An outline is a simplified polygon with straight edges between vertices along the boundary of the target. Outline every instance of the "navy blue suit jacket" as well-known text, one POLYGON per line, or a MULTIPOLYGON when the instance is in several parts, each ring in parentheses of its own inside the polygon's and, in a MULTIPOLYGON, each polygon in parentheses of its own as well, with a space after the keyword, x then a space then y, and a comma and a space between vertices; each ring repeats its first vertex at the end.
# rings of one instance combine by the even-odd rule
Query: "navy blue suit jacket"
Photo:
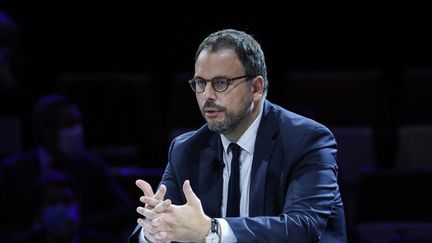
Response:
MULTIPOLYGON (((337 182, 337 169, 336 160, 337 144, 331 132, 324 126, 314 121, 291 112, 269 102, 265 101, 263 114, 257 135, 251 174, 249 202, 249 217, 225 218, 232 229, 239 242, 346 242, 346 233, 343 206, 337 182)), ((166 199, 171 199, 174 204, 180 205, 186 203, 185 197, 182 191, 182 186, 186 178, 190 180, 192 188, 201 201, 205 214, 211 217, 221 217, 222 185, 223 161, 220 154, 222 150, 220 135, 211 131, 204 125, 199 130, 181 135, 173 140, 169 150, 169 160, 161 182, 167 187, 166 199)), ((136 237, 139 226, 130 240, 136 237)))

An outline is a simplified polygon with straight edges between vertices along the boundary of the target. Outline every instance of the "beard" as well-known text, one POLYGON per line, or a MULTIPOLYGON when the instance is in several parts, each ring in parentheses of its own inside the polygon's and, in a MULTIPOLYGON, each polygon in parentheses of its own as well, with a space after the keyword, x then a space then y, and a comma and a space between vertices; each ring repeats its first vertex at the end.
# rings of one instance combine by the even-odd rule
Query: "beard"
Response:
POLYGON ((228 134, 235 130, 244 119, 251 113, 253 108, 253 104, 252 97, 250 98, 238 112, 231 112, 226 109, 228 108, 215 104, 216 103, 206 101, 201 110, 203 116, 206 120, 208 126, 211 131, 216 132, 222 134, 228 134), (224 113, 224 119, 220 121, 215 121, 207 120, 205 116, 205 112, 203 111, 207 108, 213 108, 218 110, 224 113))

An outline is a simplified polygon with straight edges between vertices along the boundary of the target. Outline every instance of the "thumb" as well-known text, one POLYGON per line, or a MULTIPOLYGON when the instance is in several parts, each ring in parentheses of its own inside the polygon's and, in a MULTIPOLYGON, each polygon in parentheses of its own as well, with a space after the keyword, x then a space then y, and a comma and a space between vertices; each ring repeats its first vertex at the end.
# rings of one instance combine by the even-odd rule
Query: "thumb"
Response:
POLYGON ((186 179, 183 185, 183 191, 185 195, 187 202, 187 204, 193 205, 200 204, 200 200, 199 199, 195 194, 192 189, 190 185, 190 181, 186 179))

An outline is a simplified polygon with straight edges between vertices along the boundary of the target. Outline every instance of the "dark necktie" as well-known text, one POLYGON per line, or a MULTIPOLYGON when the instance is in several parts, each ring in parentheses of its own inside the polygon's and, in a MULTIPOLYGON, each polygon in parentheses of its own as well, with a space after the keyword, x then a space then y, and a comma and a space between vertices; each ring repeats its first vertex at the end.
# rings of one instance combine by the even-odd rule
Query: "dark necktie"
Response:
POLYGON ((241 147, 235 143, 231 143, 229 146, 232 152, 231 169, 230 177, 229 181, 228 194, 227 208, 226 217, 236 217, 240 216, 240 210, 239 212, 240 202, 240 182, 239 184, 240 178, 240 171, 239 173, 240 167, 239 162, 241 147))

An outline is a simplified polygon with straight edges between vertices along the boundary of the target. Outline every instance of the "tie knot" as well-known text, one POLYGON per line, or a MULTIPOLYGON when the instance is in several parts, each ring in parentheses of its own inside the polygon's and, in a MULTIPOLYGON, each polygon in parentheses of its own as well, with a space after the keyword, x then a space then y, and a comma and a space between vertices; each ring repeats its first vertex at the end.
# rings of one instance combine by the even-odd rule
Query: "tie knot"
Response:
POLYGON ((241 148, 238 144, 234 143, 230 143, 229 147, 232 153, 233 157, 234 158, 238 158, 240 154, 241 148))

